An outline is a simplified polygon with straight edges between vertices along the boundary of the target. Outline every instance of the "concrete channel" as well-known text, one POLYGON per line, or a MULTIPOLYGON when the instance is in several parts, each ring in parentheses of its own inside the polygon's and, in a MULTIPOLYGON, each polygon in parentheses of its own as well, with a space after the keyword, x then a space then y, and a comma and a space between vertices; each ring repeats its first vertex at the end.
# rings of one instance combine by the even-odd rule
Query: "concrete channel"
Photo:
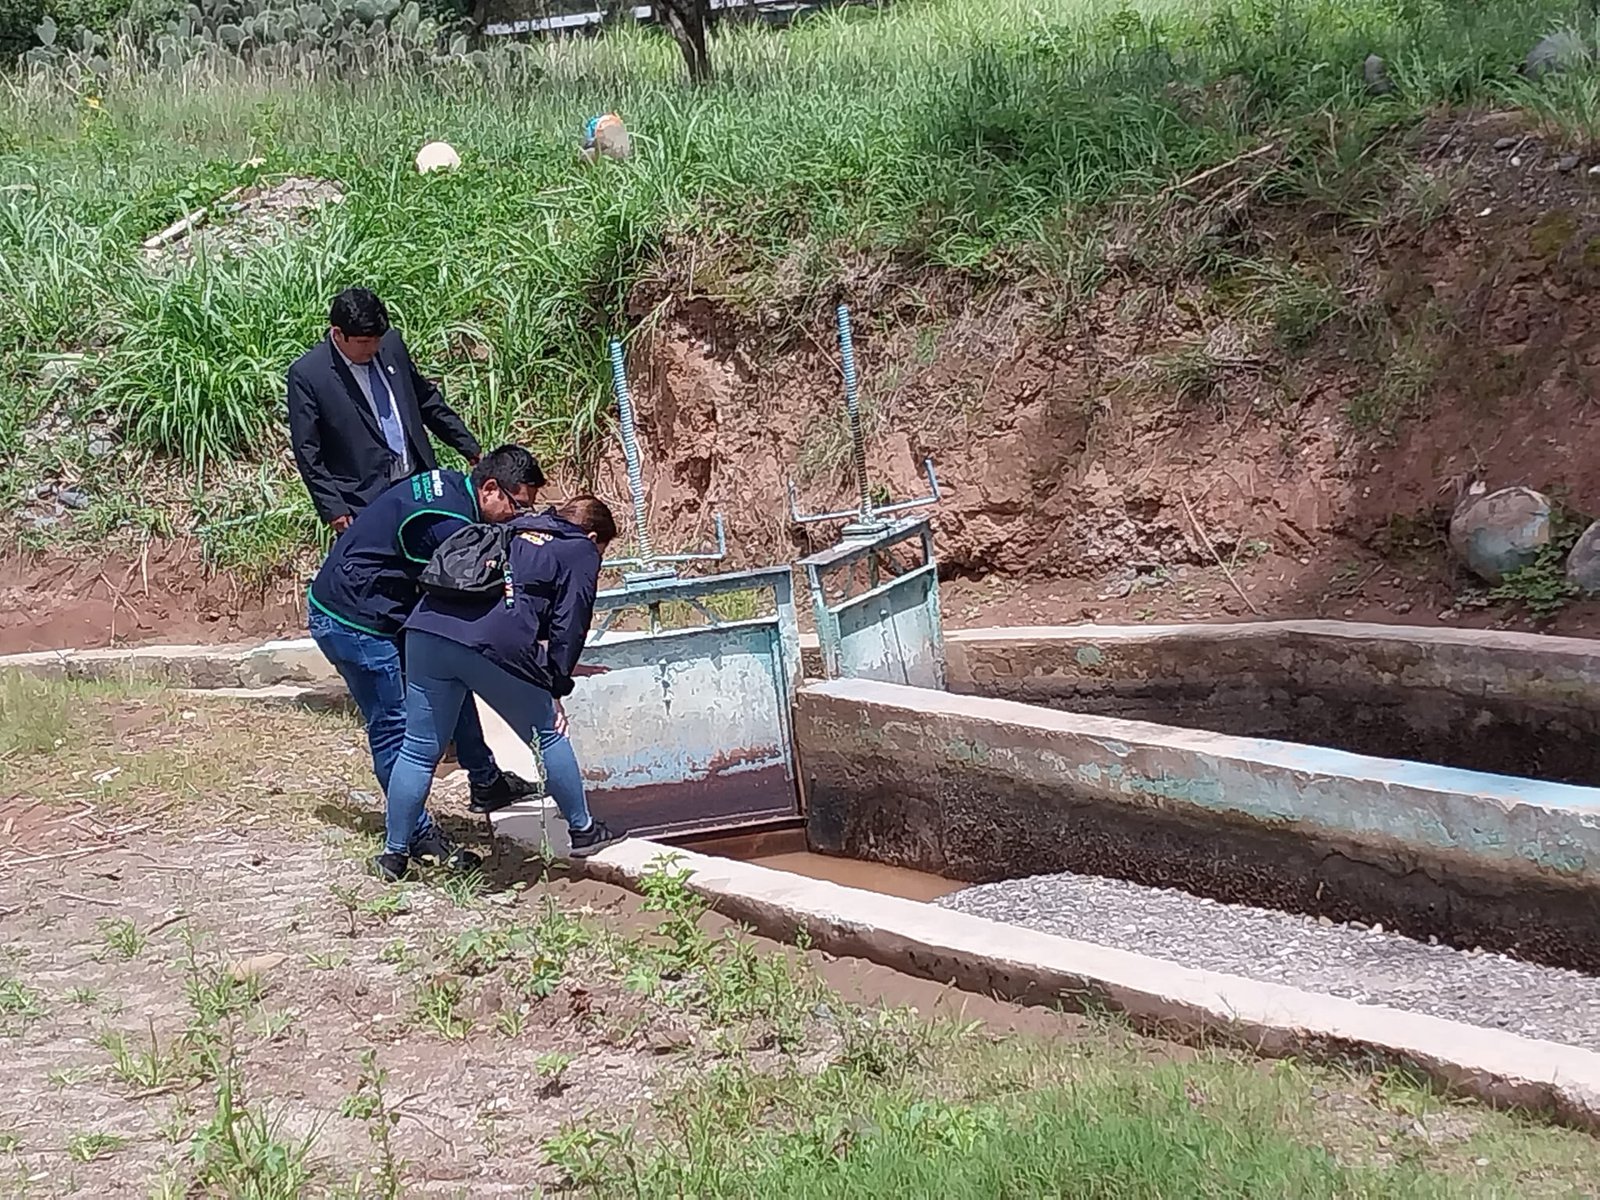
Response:
MULTIPOLYGON (((777 937, 805 927, 819 947, 1029 1003, 1107 1004, 1166 1034, 1230 1037, 1266 1053, 1363 1053, 1407 1063, 1462 1091, 1600 1128, 1600 806, 1599 643, 1527 635, 1306 621, 1244 625, 968 630, 944 638, 947 692, 853 679, 804 683, 793 692, 793 748, 804 818, 665 845, 642 839, 605 852, 589 869, 632 886, 666 853, 681 854, 714 906, 777 937)), ((326 696, 337 685, 309 641, 255 647, 173 648, 18 656, 0 666, 68 675, 141 677, 279 703, 326 696)), ((494 836, 560 847, 559 820, 539 804, 497 816, 494 836)), ((531 772, 534 758, 490 715, 485 726, 508 767, 531 772)), ((807 676, 818 670, 815 647, 803 647, 807 676)))

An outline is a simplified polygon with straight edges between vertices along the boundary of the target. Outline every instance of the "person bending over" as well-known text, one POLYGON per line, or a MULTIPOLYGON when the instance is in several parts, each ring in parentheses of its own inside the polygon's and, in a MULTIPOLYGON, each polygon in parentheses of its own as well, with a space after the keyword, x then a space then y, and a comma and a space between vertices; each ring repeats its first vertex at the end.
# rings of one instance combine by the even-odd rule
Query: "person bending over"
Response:
MULTIPOLYGON (((336 541, 309 589, 308 626, 313 640, 342 677, 364 720, 376 779, 385 794, 405 736, 406 716, 402 629, 420 597, 416 580, 438 545, 453 531, 475 522, 503 523, 531 507, 545 478, 533 455, 520 446, 504 445, 483 456, 469 478, 457 472, 433 469, 390 486, 359 513, 336 541)), ((452 731, 460 763, 469 772, 472 811, 488 812, 538 792, 537 786, 498 767, 485 741, 475 707, 465 705, 452 731)), ((409 848, 411 856, 448 862, 456 850, 423 809, 417 813, 409 848)))
POLYGON ((404 741, 387 791, 385 852, 373 861, 374 872, 391 883, 407 870, 412 830, 424 807, 445 740, 472 693, 488 704, 526 742, 537 738, 546 775, 546 788, 569 825, 573 857, 585 857, 624 837, 589 815, 578 763, 568 738, 560 700, 571 692, 592 618, 602 557, 617 528, 609 507, 593 496, 577 496, 550 511, 513 520, 505 594, 464 600, 425 594, 406 624, 406 727, 404 741))

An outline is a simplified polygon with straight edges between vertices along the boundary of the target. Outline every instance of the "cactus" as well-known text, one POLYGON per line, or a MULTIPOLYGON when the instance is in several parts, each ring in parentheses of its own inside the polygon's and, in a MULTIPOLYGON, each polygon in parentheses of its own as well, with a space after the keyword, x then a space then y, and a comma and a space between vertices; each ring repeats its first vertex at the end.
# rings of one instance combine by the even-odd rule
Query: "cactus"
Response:
MULTIPOLYGON (((515 47, 474 48, 466 32, 425 16, 418 0, 181 0, 160 28, 136 27, 128 16, 119 20, 117 40, 133 41, 163 70, 175 70, 191 59, 239 55, 272 67, 298 73, 369 68, 378 60, 410 64, 413 68, 457 71, 466 66, 486 75, 500 62, 516 55, 515 47)), ((34 30, 39 43, 23 57, 30 66, 73 72, 80 78, 109 72, 106 38, 84 30, 63 38, 56 22, 46 15, 34 30)))

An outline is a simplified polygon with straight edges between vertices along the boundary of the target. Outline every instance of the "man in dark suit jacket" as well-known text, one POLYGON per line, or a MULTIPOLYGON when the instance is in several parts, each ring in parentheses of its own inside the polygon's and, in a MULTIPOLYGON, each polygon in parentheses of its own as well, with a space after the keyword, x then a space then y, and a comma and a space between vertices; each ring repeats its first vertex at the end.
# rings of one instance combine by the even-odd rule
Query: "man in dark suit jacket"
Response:
POLYGON ((398 480, 438 467, 428 430, 475 465, 481 454, 481 445, 444 400, 436 384, 419 374, 382 301, 369 289, 352 288, 340 293, 331 304, 329 337, 303 354, 288 370, 287 398, 292 447, 301 476, 319 516, 341 534, 363 507, 398 480))

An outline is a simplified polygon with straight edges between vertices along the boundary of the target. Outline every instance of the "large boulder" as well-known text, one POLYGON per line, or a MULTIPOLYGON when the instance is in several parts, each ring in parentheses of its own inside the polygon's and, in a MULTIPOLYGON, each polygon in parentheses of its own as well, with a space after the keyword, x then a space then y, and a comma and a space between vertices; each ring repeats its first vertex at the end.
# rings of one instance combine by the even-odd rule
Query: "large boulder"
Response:
POLYGON ((1566 566, 1566 577, 1584 592, 1590 594, 1600 593, 1600 520, 1588 526, 1570 551, 1566 566))
POLYGON ((1507 573, 1532 565, 1543 548, 1550 542, 1552 505, 1548 498, 1527 487, 1512 487, 1467 500, 1456 512, 1450 521, 1449 538, 1451 549, 1473 573, 1491 583, 1501 583, 1507 573))

